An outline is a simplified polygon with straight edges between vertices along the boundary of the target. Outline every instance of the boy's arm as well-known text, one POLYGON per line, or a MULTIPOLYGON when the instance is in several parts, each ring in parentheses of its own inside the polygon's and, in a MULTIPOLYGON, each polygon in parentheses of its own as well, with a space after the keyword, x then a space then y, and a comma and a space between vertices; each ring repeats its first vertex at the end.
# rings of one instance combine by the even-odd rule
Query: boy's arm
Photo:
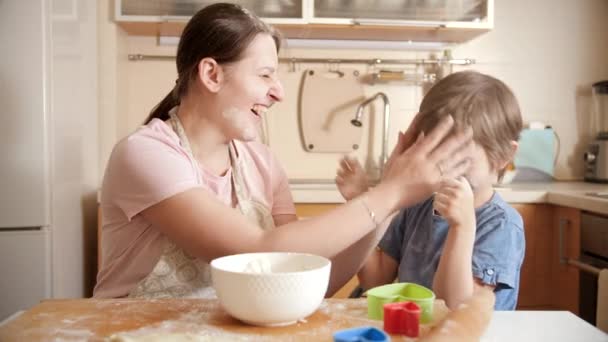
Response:
POLYGON ((392 283, 397 276, 397 271, 401 257, 404 234, 407 222, 407 210, 404 209, 392 217, 387 218, 382 225, 385 232, 380 241, 375 244, 380 246, 370 253, 362 267, 357 274, 360 285, 363 289, 367 290, 376 286, 392 283))
POLYGON ((326 296, 330 297, 352 278, 352 276, 368 263, 370 258, 375 254, 374 250, 378 243, 385 233, 393 215, 391 215, 374 230, 352 245, 332 258, 332 269, 329 287, 326 296))
POLYGON ((357 274, 360 286, 361 287, 366 290, 370 289, 374 287, 390 283, 396 278, 398 265, 397 261, 387 254, 378 248, 369 255, 361 270, 357 274))
POLYGON ((458 179, 447 180, 435 196, 434 203, 434 208, 448 221, 449 229, 437 270, 433 280, 433 289, 437 297, 444 299, 448 307, 454 308, 471 296, 475 287, 476 282, 474 279, 471 264, 476 231, 476 223, 472 190, 466 179, 463 177, 458 179))

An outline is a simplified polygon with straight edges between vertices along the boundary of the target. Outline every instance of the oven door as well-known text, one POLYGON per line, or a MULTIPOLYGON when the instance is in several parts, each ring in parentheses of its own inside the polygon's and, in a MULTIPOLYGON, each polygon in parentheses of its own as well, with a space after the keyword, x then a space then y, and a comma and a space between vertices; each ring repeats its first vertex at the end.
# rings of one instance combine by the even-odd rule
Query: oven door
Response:
MULTIPOLYGON (((581 270, 579 278, 579 316, 594 326, 596 325, 597 302, 598 282, 598 274, 591 272, 581 270)), ((599 269, 608 268, 608 261, 593 257, 588 255, 582 254, 580 259, 583 263, 594 266, 599 269)))
POLYGON ((579 284, 579 316, 593 325, 596 325, 597 300, 598 284, 598 274, 601 269, 608 268, 608 218, 588 213, 581 213, 581 250, 580 263, 591 267, 581 268, 579 284))

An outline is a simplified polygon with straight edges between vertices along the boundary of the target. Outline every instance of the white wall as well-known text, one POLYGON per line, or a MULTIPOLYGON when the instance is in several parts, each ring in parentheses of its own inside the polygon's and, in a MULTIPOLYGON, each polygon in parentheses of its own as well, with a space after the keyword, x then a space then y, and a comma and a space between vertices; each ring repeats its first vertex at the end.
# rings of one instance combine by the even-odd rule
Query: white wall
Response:
POLYGON ((556 170, 559 179, 583 178, 583 153, 592 137, 589 117, 590 85, 595 82, 608 79, 608 1, 600 0, 571 1, 567 0, 505 1, 497 0, 495 11, 495 29, 469 43, 462 45, 453 50, 456 56, 471 56, 479 61, 473 68, 491 74, 507 83, 514 91, 519 100, 526 121, 538 120, 552 125, 561 138, 562 147, 556 170))
MULTIPOLYGON (((590 137, 587 114, 589 85, 595 81, 608 78, 608 2, 603 0, 569 1, 538 0, 533 2, 516 0, 512 1, 495 1, 495 28, 490 32, 472 41, 453 48, 454 58, 473 58, 479 62, 471 68, 496 76, 510 85, 519 99, 525 121, 541 120, 553 126, 561 138, 562 146, 556 173, 558 179, 582 179, 582 153, 590 137)), ((282 162, 290 178, 333 179, 339 154, 307 153, 302 149, 297 128, 297 92, 300 73, 289 73, 287 65, 282 65, 280 70, 287 96, 285 102, 273 107, 267 118, 271 148, 282 162)), ((127 101, 113 113, 104 113, 127 125, 120 127, 102 127, 101 135, 106 144, 123 136, 139 125, 153 106, 169 91, 175 81, 175 66, 173 61, 128 62, 126 69, 116 80, 127 85, 124 93, 119 95, 127 101)), ((372 95, 378 91, 386 91, 392 104, 392 114, 389 145, 394 145, 398 130, 406 127, 418 107, 422 94, 421 87, 395 82, 384 85, 365 86, 365 95, 372 95)), ((429 58, 429 52, 395 51, 292 49, 287 47, 280 55, 292 57, 369 58, 429 58)), ((155 37, 126 37, 128 53, 174 54, 175 47, 157 46, 155 37)), ((363 160, 377 160, 380 149, 381 115, 375 115, 374 133, 364 138, 358 156, 363 160), (368 137, 375 141, 370 156, 367 147, 368 137)), ((100 158, 104 166, 110 151, 105 147, 100 158)), ((301 71, 309 67, 325 67, 321 65, 299 65, 297 70, 301 71)), ((373 113, 381 114, 381 105, 379 100, 373 113)), ((365 66, 355 65, 363 74, 367 71, 365 66)))
POLYGON ((82 297, 90 294, 95 274, 96 192, 99 185, 99 130, 97 112, 97 9, 94 3, 86 1, 55 0, 51 2, 50 24, 51 28, 50 56, 50 95, 51 111, 50 115, 51 193, 52 259, 52 270, 53 298, 82 297))

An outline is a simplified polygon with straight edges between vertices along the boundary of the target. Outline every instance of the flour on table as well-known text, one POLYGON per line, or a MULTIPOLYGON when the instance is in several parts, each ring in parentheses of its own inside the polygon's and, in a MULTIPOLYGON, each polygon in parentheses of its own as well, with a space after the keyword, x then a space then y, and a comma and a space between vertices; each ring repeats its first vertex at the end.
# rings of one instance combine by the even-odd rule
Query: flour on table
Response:
POLYGON ((125 334, 121 334, 115 335, 110 337, 109 342, 177 342, 203 342, 212 341, 211 337, 198 335, 187 333, 153 333, 148 335, 138 336, 130 336, 125 334))

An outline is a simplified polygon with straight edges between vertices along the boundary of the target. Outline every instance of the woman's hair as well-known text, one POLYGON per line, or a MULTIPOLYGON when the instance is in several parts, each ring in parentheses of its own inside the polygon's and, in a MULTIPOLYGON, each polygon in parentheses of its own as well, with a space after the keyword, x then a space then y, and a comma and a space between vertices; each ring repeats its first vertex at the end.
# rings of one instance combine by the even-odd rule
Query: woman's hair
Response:
MULTIPOLYGON (((416 129, 427 133, 444 117, 451 114, 455 120, 455 129, 461 129, 465 126, 471 126, 473 130, 473 140, 483 148, 491 165, 496 169, 500 168, 499 164, 509 160, 512 156, 512 147, 510 142, 519 140, 519 136, 523 125, 519 105, 512 91, 501 81, 488 75, 473 71, 465 71, 452 74, 442 79, 430 89, 423 99, 419 109, 420 115, 416 129)), ((499 179, 505 173, 503 168, 499 172, 499 179)))
POLYGON ((146 124, 154 118, 165 120, 169 118, 168 114, 169 110, 180 103, 180 98, 187 93, 191 80, 197 77, 199 62, 204 58, 210 57, 216 60, 218 64, 226 64, 238 61, 242 58, 244 52, 254 38, 261 33, 269 34, 273 38, 278 52, 280 45, 280 37, 277 31, 247 10, 236 4, 216 3, 199 10, 189 21, 182 32, 177 51, 176 62, 178 78, 174 87, 162 101, 155 106, 146 120, 146 124))

